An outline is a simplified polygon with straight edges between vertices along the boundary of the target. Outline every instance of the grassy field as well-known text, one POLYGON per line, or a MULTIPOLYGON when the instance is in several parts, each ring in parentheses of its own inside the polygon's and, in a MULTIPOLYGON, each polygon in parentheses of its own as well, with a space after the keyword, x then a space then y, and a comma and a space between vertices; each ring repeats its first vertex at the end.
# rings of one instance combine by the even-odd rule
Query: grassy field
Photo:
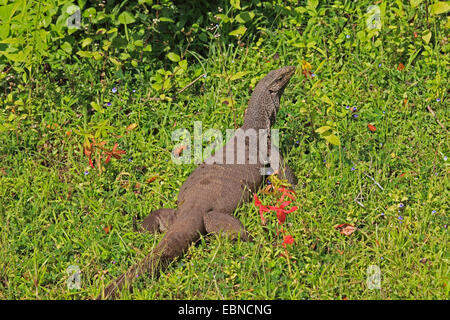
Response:
MULTIPOLYGON (((284 249, 281 235, 276 235, 276 214, 266 214, 267 226, 262 226, 257 206, 248 202, 235 212, 255 239, 252 244, 214 236, 203 239, 157 278, 139 278, 133 293, 122 292, 123 299, 449 299, 449 178, 448 109, 449 67, 448 19, 436 9, 437 1, 391 1, 381 6, 381 29, 370 29, 366 24, 368 1, 274 2, 273 7, 256 13, 242 37, 230 35, 223 18, 211 27, 208 45, 201 50, 193 46, 139 66, 134 70, 77 55, 61 64, 62 73, 42 67, 31 82, 5 64, 0 82, 0 299, 93 299, 102 287, 148 253, 163 236, 135 232, 136 225, 153 210, 163 207, 175 207, 178 190, 196 164, 176 165, 171 159, 171 152, 177 142, 170 139, 173 131, 184 127, 193 133, 194 121, 202 121, 203 131, 212 128, 224 131, 242 124, 243 114, 255 83, 270 71, 289 64, 298 68, 283 96, 276 126, 280 131, 281 150, 299 178, 294 204, 299 209, 288 215, 285 228, 295 241, 284 249), (82 146, 93 139, 105 149, 125 150, 99 169, 99 148, 93 150, 93 169, 82 146), (81 288, 67 289, 68 266, 78 266, 81 271, 81 288), (381 287, 370 289, 367 283, 369 266, 380 267, 381 287), (183 59, 189 62, 181 76, 168 76, 157 70, 173 70, 183 59), (161 76, 173 80, 170 91, 157 86, 161 76), (346 223, 357 228, 345 236, 336 226, 346 223)), ((224 0, 210 13, 232 16, 249 9, 234 7, 224 0)), ((258 196, 265 205, 276 203, 276 197, 259 192, 258 196)), ((140 27, 131 25, 126 31, 121 27, 118 32, 131 37, 140 27)))

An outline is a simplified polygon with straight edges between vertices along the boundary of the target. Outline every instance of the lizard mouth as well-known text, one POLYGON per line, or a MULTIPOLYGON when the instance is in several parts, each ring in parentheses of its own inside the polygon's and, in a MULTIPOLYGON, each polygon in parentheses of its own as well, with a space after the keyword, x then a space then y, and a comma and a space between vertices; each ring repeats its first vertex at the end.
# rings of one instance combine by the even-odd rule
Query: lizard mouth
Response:
POLYGON ((287 85, 294 74, 296 70, 296 67, 294 66, 288 66, 284 68, 288 69, 286 71, 286 75, 285 77, 286 81, 283 86, 282 89, 283 92, 284 90, 284 89, 287 85))
POLYGON ((289 77, 289 78, 295 73, 296 67, 294 66, 288 66, 284 68, 288 69, 287 70, 287 73, 289 77))

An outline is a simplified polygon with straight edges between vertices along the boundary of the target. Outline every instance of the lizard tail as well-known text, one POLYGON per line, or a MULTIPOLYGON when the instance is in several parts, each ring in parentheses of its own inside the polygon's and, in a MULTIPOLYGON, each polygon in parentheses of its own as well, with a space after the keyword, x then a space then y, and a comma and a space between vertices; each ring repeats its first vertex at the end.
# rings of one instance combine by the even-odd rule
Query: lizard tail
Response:
POLYGON ((142 275, 147 274, 151 276, 158 274, 159 270, 164 270, 174 259, 182 255, 188 249, 191 244, 196 242, 200 238, 200 234, 205 234, 203 222, 203 215, 201 214, 196 216, 192 215, 187 219, 178 219, 169 229, 155 249, 150 253, 140 262, 132 266, 122 275, 116 279, 103 290, 97 298, 97 300, 104 299, 115 298, 120 290, 126 285, 130 286, 133 280, 142 275), (196 225, 195 227, 185 227, 194 221, 196 225))
MULTIPOLYGON (((130 286, 134 279, 144 274, 147 274, 151 276, 156 275, 160 270, 164 270, 175 258, 183 254, 189 247, 193 243, 197 241, 200 237, 200 233, 196 230, 184 230, 180 231, 176 228, 174 229, 178 231, 169 230, 154 250, 150 253, 140 262, 131 267, 122 275, 117 278, 102 291, 96 299, 99 300, 104 299, 115 298, 120 290, 126 285, 130 286)), ((181 221, 182 225, 185 222, 181 221)))
POLYGON ((109 299, 114 299, 121 290, 125 285, 131 286, 133 280, 144 274, 155 275, 158 271, 163 269, 169 264, 171 259, 160 254, 158 252, 157 247, 153 252, 149 254, 140 262, 134 265, 128 269, 125 273, 118 277, 111 283, 97 296, 96 300, 109 299))

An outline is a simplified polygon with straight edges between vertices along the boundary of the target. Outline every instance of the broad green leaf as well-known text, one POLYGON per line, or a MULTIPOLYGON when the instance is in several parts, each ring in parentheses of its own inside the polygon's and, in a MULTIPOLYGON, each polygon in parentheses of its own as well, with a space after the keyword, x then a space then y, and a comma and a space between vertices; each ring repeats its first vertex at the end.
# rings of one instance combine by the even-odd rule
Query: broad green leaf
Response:
POLYGON ((230 17, 229 19, 225 14, 223 14, 220 13, 216 15, 217 18, 224 23, 228 23, 230 21, 230 17))
POLYGON ((243 24, 248 22, 252 20, 255 14, 252 12, 243 12, 236 16, 236 21, 243 24))
POLYGON ((81 45, 83 49, 84 48, 90 44, 92 43, 92 39, 90 38, 86 38, 82 41, 81 45))
POLYGON ((412 8, 416 8, 422 1, 423 0, 410 0, 410 3, 412 8))
POLYGON ((430 6, 430 11, 431 15, 436 15, 444 13, 450 10, 450 5, 448 2, 440 1, 430 6))
POLYGON ((122 67, 122 63, 120 61, 113 57, 108 57, 110 61, 118 67, 122 67))
MULTIPOLYGON (((184 69, 179 66, 177 66, 174 68, 174 72, 173 70, 172 75, 180 75, 184 73, 185 71, 184 69)), ((185 61, 184 59, 183 61, 185 61)))
POLYGON ((245 33, 247 29, 246 27, 241 25, 240 27, 230 32, 229 35, 234 36, 240 37, 241 36, 245 33))
POLYGON ((0 39, 3 38, 3 39, 7 38, 9 34, 10 26, 9 24, 0 24, 0 39))
POLYGON ((239 72, 238 72, 230 77, 230 81, 233 81, 241 78, 247 74, 247 72, 241 71, 239 72))
POLYGON ((118 18, 118 22, 122 24, 127 25, 135 22, 135 19, 129 12, 125 11, 124 12, 120 14, 118 18))
POLYGON ((172 79, 168 78, 164 80, 164 82, 163 86, 165 90, 170 89, 172 87, 171 80, 172 79))
POLYGON ((96 102, 92 101, 90 104, 94 110, 95 110, 100 113, 104 113, 104 109, 98 104, 96 102))
POLYGON ((187 60, 185 59, 180 61, 179 61, 178 65, 184 70, 187 70, 187 60))
POLYGON ((298 6, 300 7, 297 7, 293 10, 296 12, 302 14, 308 11, 307 10, 305 7, 298 6))
POLYGON ((230 2, 231 6, 235 8, 236 9, 241 10, 240 4, 240 0, 230 0, 230 2))
POLYGON ((103 46, 102 47, 104 51, 108 51, 109 47, 111 46, 112 42, 108 40, 104 40, 103 42, 103 46))
POLYGON ((431 31, 428 31, 428 33, 422 36, 422 38, 425 42, 427 44, 430 42, 432 34, 431 31))
POLYGON ((157 91, 160 91, 162 88, 162 83, 158 82, 152 84, 152 88, 157 91))
POLYGON ((318 5, 318 0, 308 0, 307 3, 307 8, 315 9, 318 5))
POLYGON ((365 41, 366 39, 366 34, 364 30, 362 30, 358 32, 357 33, 356 35, 357 37, 360 41, 365 41))
POLYGON ((179 62, 180 60, 180 56, 178 54, 171 52, 170 52, 166 55, 168 59, 174 62, 179 62))
POLYGON ((71 53, 72 51, 72 47, 70 43, 66 41, 61 45, 61 49, 62 49, 67 53, 71 53))
POLYGON ((331 127, 329 126, 323 126, 319 128, 314 131, 322 135, 325 132, 331 130, 331 127))
POLYGON ((131 56, 130 54, 126 52, 122 52, 119 57, 121 57, 119 58, 123 61, 128 60, 131 56))
POLYGON ((96 9, 92 7, 91 7, 84 10, 83 11, 83 17, 90 18, 94 18, 96 15, 96 9))
POLYGON ((337 136, 333 134, 328 134, 330 135, 325 135, 321 136, 323 137, 330 143, 334 145, 339 146, 340 144, 339 138, 337 136))
POLYGON ((22 52, 18 53, 14 53, 0 52, 0 54, 3 54, 8 59, 14 62, 24 62, 27 60, 27 56, 22 52))
POLYGON ((96 51, 92 52, 92 56, 96 61, 97 59, 97 61, 102 59, 103 57, 101 53, 96 51))
POLYGON ((91 58, 92 56, 92 52, 79 50, 77 53, 77 55, 79 55, 81 57, 91 58))
POLYGON ((166 17, 161 17, 159 18, 161 22, 169 22, 174 23, 174 20, 171 19, 166 17))
POLYGON ((6 38, 8 39, 1 40, 0 43, 9 44, 20 44, 24 43, 24 40, 19 38, 6 38))

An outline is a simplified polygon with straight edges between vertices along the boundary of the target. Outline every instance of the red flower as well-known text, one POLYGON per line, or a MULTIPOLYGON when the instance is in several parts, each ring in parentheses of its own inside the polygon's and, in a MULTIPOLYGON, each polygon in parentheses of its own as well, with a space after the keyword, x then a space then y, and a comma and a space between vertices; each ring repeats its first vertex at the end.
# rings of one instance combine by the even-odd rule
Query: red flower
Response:
POLYGON ((290 193, 296 193, 292 190, 286 189, 285 187, 281 187, 277 190, 282 192, 282 196, 277 201, 282 203, 278 206, 266 206, 262 205, 256 194, 254 194, 254 198, 255 204, 259 209, 261 220, 263 225, 265 225, 265 220, 262 212, 267 212, 271 210, 276 212, 277 219, 279 224, 283 224, 286 219, 286 215, 298 209, 297 205, 289 209, 284 209, 289 205, 290 205, 292 201, 283 201, 285 196, 286 196, 292 200, 294 200, 294 196, 290 193))
POLYGON ((89 156, 89 164, 93 169, 94 167, 93 162, 90 155, 89 156))
POLYGON ((293 212, 297 210, 298 208, 299 207, 295 206, 287 210, 284 208, 287 207, 291 202, 292 201, 287 201, 283 202, 280 206, 263 206, 255 193, 254 196, 255 206, 259 207, 259 211, 261 219, 263 225, 265 225, 265 219, 263 215, 263 212, 268 212, 271 210, 276 212, 277 219, 279 224, 283 224, 285 222, 286 218, 286 214, 292 213, 293 212))
POLYGON ((274 211, 276 211, 276 214, 278 221, 279 224, 283 224, 285 222, 286 218, 286 216, 285 212, 282 211, 282 209, 278 209, 274 211))
POLYGON ((259 211, 261 219, 262 224, 265 225, 265 219, 263 215, 263 212, 267 212, 270 211, 266 206, 262 205, 262 204, 258 198, 256 192, 254 195, 255 206, 259 207, 259 211))
POLYGON ((282 245, 285 249, 287 245, 292 245, 294 242, 294 238, 290 235, 285 235, 283 241, 282 245))
MULTIPOLYGON (((291 203, 291 201, 285 201, 279 206, 269 206, 269 210, 270 209, 276 212, 277 217, 279 225, 284 223, 286 218, 286 214, 290 213, 297 210, 298 208, 299 207, 295 206, 288 210, 283 209, 291 203)), ((280 201, 281 199, 277 200, 280 201)))
POLYGON ((281 197, 278 201, 283 201, 285 196, 286 196, 292 200, 295 200, 294 196, 291 194, 290 193, 296 194, 294 193, 296 192, 290 189, 286 189, 285 187, 281 187, 276 190, 282 192, 282 196, 281 197))
POLYGON ((376 131, 376 127, 370 124, 368 124, 368 127, 371 132, 375 132, 376 131))

